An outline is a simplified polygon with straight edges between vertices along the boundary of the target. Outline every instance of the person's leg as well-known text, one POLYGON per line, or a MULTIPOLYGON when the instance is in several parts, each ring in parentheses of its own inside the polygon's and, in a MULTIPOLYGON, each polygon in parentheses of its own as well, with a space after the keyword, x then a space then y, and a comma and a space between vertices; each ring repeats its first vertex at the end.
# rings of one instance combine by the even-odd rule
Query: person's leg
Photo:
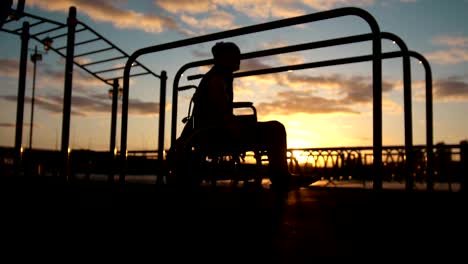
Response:
POLYGON ((288 169, 287 158, 287 136, 286 131, 284 125, 277 121, 269 121, 265 122, 258 122, 256 126, 257 141, 266 148, 269 160, 270 178, 273 184, 278 183, 281 185, 285 185, 289 184, 290 178, 290 174, 288 169))

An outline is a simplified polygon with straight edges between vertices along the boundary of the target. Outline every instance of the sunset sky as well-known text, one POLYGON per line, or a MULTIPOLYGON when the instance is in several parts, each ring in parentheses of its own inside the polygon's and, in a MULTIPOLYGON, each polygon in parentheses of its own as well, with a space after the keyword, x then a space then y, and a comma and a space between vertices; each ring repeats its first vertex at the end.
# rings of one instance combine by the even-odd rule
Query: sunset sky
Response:
MULTIPOLYGON (((76 6, 78 19, 98 32, 129 55, 141 48, 226 30, 342 7, 359 7, 370 13, 377 21, 382 31, 394 33, 404 40, 409 49, 424 55, 431 64, 434 84, 434 141, 455 144, 468 139, 468 69, 468 0, 439 1, 417 0, 247 0, 139 0, 135 1, 119 0, 26 0, 26 12, 64 23, 70 6, 76 6)), ((287 128, 289 148, 309 147, 372 146, 372 66, 371 62, 360 63, 241 78, 236 79, 234 85, 235 101, 250 101, 256 104, 259 120, 280 120, 287 128)), ((109 145, 111 105, 107 92, 111 87, 75 66, 73 81, 72 114, 70 125, 70 148, 77 149, 107 150, 109 145)), ((50 50, 37 65, 33 148, 60 149, 65 60, 50 50)), ((338 18, 241 36, 224 40, 236 42, 244 53, 271 48, 341 37, 370 33, 370 27, 356 15, 338 18)), ((159 80, 152 75, 131 78, 128 132, 128 150, 157 149, 159 100, 159 80)), ((14 146, 20 50, 21 42, 18 36, 0 31, 0 146, 14 146)), ((402 70, 401 58, 383 60, 383 145, 404 145, 402 70)), ((169 149, 173 77, 179 68, 188 62, 211 58, 210 50, 214 42, 199 44, 143 56, 137 59, 154 72, 168 71, 168 78, 165 147, 169 149)), ((371 54, 371 42, 364 42, 241 61, 241 71, 371 54)), ((425 73, 421 64, 412 58, 413 138, 414 144, 425 144, 425 73)), ((24 117, 23 146, 29 146, 30 101, 32 89, 33 64, 28 60, 24 117)), ((191 93, 187 91, 179 95, 178 133, 182 127, 182 119, 186 113, 191 93)), ((188 82, 185 76, 206 72, 207 67, 188 70, 180 84, 197 84, 198 80, 188 82)), ((398 47, 390 41, 382 40, 383 52, 398 51, 398 47)), ((106 53, 95 57, 80 58, 82 63, 103 59, 106 53)), ((31 39, 29 46, 31 54, 35 45, 43 53, 42 44, 31 39)), ((26 19, 5 25, 9 29, 17 29, 26 19)), ((120 113, 117 129, 117 148, 120 144, 120 113)), ((123 66, 127 60, 114 61, 112 66, 123 66)), ((75 54, 85 51, 87 46, 76 48, 75 54)), ((64 40, 54 42, 54 47, 63 46, 64 40)), ((77 41, 87 39, 77 33, 77 41)))

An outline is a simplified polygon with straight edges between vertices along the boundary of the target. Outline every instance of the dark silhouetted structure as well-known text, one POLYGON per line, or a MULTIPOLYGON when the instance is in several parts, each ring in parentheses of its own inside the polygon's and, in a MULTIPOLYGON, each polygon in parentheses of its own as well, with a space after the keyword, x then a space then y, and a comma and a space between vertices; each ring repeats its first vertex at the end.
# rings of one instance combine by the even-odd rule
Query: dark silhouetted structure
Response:
POLYGON ((237 45, 231 42, 219 42, 211 48, 214 60, 214 65, 206 75, 202 79, 194 96, 194 100, 193 127, 197 130, 209 131, 209 140, 214 140, 221 145, 228 143, 234 145, 254 145, 258 149, 265 149, 268 156, 269 162, 269 176, 273 184, 284 186, 288 183, 290 176, 288 169, 286 153, 287 153, 286 131, 283 125, 277 121, 259 122, 238 118, 233 112, 233 73, 239 69, 240 63, 240 50, 237 45))

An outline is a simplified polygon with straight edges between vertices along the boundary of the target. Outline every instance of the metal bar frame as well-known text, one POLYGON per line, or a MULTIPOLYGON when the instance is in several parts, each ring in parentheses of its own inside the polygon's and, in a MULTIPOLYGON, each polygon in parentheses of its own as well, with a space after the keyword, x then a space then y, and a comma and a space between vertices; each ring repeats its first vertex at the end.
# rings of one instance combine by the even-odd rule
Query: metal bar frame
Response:
POLYGON ((86 67, 92 65, 108 62, 115 60, 126 58, 126 56, 118 56, 120 57, 116 57, 103 60, 97 61, 92 62, 80 65, 83 67, 86 67))
POLYGON ((53 31, 55 31, 63 28, 67 26, 65 25, 59 25, 59 26, 52 28, 36 33, 32 34, 33 35, 37 37, 37 36, 52 32, 53 31))
MULTIPOLYGON (((84 41, 75 43, 75 47, 78 46, 82 45, 96 41, 102 40, 100 39, 102 38, 93 38, 95 39, 91 39, 84 41)), ((64 49, 68 46, 62 46, 64 47, 55 48, 58 50, 64 49)))
MULTIPOLYGON (((433 172, 432 159, 433 154, 432 106, 432 80, 430 66, 426 59, 419 54, 413 51, 409 51, 404 42, 397 35, 387 32, 381 32, 382 39, 388 39, 399 45, 401 52, 391 52, 382 54, 383 59, 403 57, 403 67, 405 115, 404 117, 405 127, 405 152, 407 155, 405 175, 406 181, 406 191, 412 191, 414 183, 412 176, 414 169, 414 155, 412 137, 412 119, 410 118, 412 113, 411 100, 411 75, 409 58, 414 57, 424 64, 426 72, 426 111, 427 115, 426 126, 427 147, 428 159, 427 165, 428 175, 428 190, 432 190, 432 184, 430 184, 433 172)), ((273 55, 320 47, 351 43, 370 40, 372 36, 368 34, 347 37, 308 43, 247 53, 241 55, 241 59, 248 59, 257 57, 273 55)), ((368 61, 372 60, 372 55, 366 55, 325 61, 256 70, 235 73, 233 77, 240 77, 281 72, 292 70, 305 69, 368 61)), ((212 59, 190 62, 182 66, 176 74, 174 78, 173 89, 173 103, 178 100, 178 91, 181 90, 178 84, 181 76, 187 69, 200 66, 205 66, 213 63, 212 59)), ((171 129, 171 144, 174 144, 177 132, 177 108, 172 108, 173 123, 171 129)), ((192 80, 203 77, 203 73, 186 77, 188 80, 192 80)))
MULTIPOLYGON (((69 175, 69 133, 71 106, 71 96, 73 69, 73 63, 82 69, 102 81, 108 85, 112 85, 111 80, 121 78, 104 79, 84 66, 88 66, 129 57, 129 55, 99 34, 94 30, 85 24, 76 19, 76 9, 73 5, 69 10, 69 15, 67 24, 62 23, 31 14, 22 12, 20 17, 28 17, 41 21, 35 22, 34 26, 47 22, 56 26, 49 29, 38 33, 32 34, 29 33, 29 25, 27 32, 24 29, 20 32, 10 30, 2 28, 0 30, 9 33, 23 37, 27 33, 27 39, 22 41, 22 46, 26 45, 25 51, 24 60, 27 63, 27 45, 30 38, 34 39, 40 43, 44 42, 37 36, 67 27, 69 31, 49 38, 54 39, 67 36, 67 46, 59 48, 50 47, 50 49, 66 59, 65 79, 62 130, 61 152, 63 157, 63 165, 61 171, 61 175, 65 177, 68 182, 70 180, 69 175), (123 56, 102 60, 81 65, 73 59, 76 57, 96 53, 104 50, 91 52, 74 56, 74 47, 80 45, 92 42, 102 40, 112 47, 106 50, 114 49, 120 52, 123 56), (77 43, 75 43, 75 33, 88 30, 95 34, 97 38, 77 43), (59 50, 67 48, 67 54, 63 53, 59 50), (76 29, 77 25, 82 25, 82 28, 76 29)), ((19 93, 18 100, 17 119, 21 116, 21 120, 17 120, 16 125, 15 149, 19 153, 18 160, 20 159, 24 105, 24 89, 20 89, 23 82, 25 84, 26 72, 20 63, 19 93), (21 127, 17 128, 20 123, 21 127)), ((162 89, 160 98, 162 105, 165 105, 165 94, 167 75, 163 70, 164 76, 158 75, 136 60, 135 64, 143 68, 146 72, 132 75, 132 77, 146 75, 150 74, 160 79, 162 89)), ((164 131, 165 106, 160 107, 160 115, 162 122, 160 122, 160 131, 164 131)), ((162 136, 162 143, 164 139, 162 136)))
POLYGON ((74 56, 75 58, 83 56, 90 55, 102 52, 108 51, 113 49, 113 47, 107 47, 109 48, 105 48, 98 50, 82 53, 74 56))
MULTIPOLYGON (((64 37, 66 37, 68 33, 65 33, 61 34, 50 37, 52 39, 56 39, 64 37)), ((79 29, 75 30, 75 33, 77 33, 87 30, 84 28, 79 29)))
MULTIPOLYGON (((316 13, 259 24, 231 30, 186 39, 144 48, 135 51, 128 59, 124 70, 123 87, 122 117, 121 126, 121 150, 120 157, 122 162, 126 163, 127 139, 128 111, 129 87, 129 81, 131 66, 134 61, 141 55, 202 43, 226 38, 254 33, 296 25, 352 15, 362 18, 369 26, 373 35, 372 42, 373 68, 373 138, 375 179, 373 186, 375 190, 382 190, 382 184, 381 172, 382 166, 382 66, 381 55, 382 51, 379 25, 373 16, 368 12, 363 9, 354 7, 345 7, 316 13)), ((125 166, 123 166, 120 175, 121 181, 124 182, 125 174, 125 166)), ((177 107, 176 104, 171 107, 177 107)))
POLYGON ((21 35, 21 49, 19 71, 18 89, 16 118, 15 139, 14 151, 15 157, 15 174, 20 176, 21 170, 21 156, 23 148, 22 147, 23 122, 24 110, 24 104, 26 84, 27 65, 29 36, 29 22, 23 22, 23 29, 21 35))
POLYGON ((67 19, 68 32, 67 41, 67 51, 65 65, 65 72, 64 91, 63 104, 62 127, 61 150, 63 161, 62 175, 67 183, 71 181, 71 176, 69 172, 69 137, 70 124, 71 106, 72 90, 73 70, 73 66, 75 35, 75 31, 77 23, 76 14, 76 8, 72 6, 69 9, 69 15, 67 19))

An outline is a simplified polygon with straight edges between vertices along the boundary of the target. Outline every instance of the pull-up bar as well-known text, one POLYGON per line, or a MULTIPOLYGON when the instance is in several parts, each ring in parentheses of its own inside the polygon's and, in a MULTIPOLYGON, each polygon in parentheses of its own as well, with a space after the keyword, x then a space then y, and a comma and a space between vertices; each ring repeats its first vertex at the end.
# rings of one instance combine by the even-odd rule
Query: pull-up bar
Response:
MULTIPOLYGON (((129 80, 132 63, 141 55, 207 42, 226 38, 270 30, 301 24, 352 15, 357 16, 365 20, 368 24, 372 32, 373 76, 373 148, 374 161, 373 164, 375 171, 375 175, 379 175, 374 182, 374 189, 382 189, 381 169, 382 167, 382 85, 382 75, 381 46, 380 29, 377 22, 373 16, 363 9, 352 7, 347 7, 285 19, 255 25, 211 34, 143 48, 134 52, 127 61, 124 71, 121 131, 121 151, 120 156, 122 161, 126 163, 127 139, 128 111, 129 87, 129 80)), ((120 181, 125 182, 125 165, 121 168, 120 181)), ((176 104, 171 107, 177 107, 176 104)))
MULTIPOLYGON (((405 136, 406 170, 405 169, 406 189, 409 191, 413 189, 413 184, 412 171, 414 163, 412 131, 411 83, 410 55, 407 46, 402 39, 394 34, 387 32, 381 32, 382 39, 389 39, 399 46, 401 50, 400 55, 403 59, 404 99, 404 114, 405 136)), ((372 34, 363 34, 339 38, 331 39, 322 41, 312 42, 277 48, 241 54, 241 59, 248 59, 258 57, 268 56, 309 49, 313 49, 372 40, 372 34)), ((292 70, 298 70, 360 62, 372 60, 372 55, 368 55, 315 62, 295 65, 291 65, 248 71, 235 73, 233 77, 242 77, 282 72, 292 70)), ((209 59, 188 63, 181 67, 174 78, 173 89, 173 104, 177 105, 178 95, 178 84, 181 76, 187 69, 195 67, 213 64, 213 59, 209 59)), ((177 109, 173 108, 171 136, 171 144, 173 144, 176 138, 177 120, 177 109)), ((203 77, 202 74, 187 76, 188 81, 203 77)))

